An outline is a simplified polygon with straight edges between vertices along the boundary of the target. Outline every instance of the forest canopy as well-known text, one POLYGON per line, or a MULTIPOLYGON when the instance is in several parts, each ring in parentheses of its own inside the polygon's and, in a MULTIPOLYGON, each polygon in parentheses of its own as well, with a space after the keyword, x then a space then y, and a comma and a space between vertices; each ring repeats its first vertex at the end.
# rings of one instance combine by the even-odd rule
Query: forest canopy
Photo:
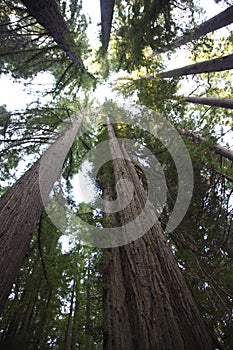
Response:
POLYGON ((0 107, 0 322, 0 349, 133 350, 231 349, 233 341, 232 304, 233 297, 232 278, 233 151, 232 146, 233 70, 233 2, 229 0, 180 0, 175 1, 145 0, 128 1, 99 0, 100 17, 96 20, 88 15, 92 5, 78 0, 64 0, 13 1, 5 0, 0 3, 0 84, 7 81, 20 87, 19 93, 27 102, 12 108, 18 98, 11 91, 7 92, 12 103, 3 103, 0 107))

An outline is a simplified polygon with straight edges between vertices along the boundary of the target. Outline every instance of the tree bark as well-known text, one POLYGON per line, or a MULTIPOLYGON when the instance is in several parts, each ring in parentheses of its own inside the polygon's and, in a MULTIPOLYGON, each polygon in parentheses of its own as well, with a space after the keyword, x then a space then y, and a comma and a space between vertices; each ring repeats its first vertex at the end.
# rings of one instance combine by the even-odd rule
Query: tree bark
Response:
POLYGON ((88 264, 86 284, 86 312, 85 329, 87 338, 86 339, 86 348, 87 350, 91 350, 91 290, 91 284, 90 269, 91 267, 90 260, 89 258, 88 264))
POLYGON ((109 43, 111 30, 113 15, 114 10, 114 6, 115 0, 100 0, 101 14, 101 25, 102 39, 103 51, 104 53, 107 52, 108 47, 109 43))
MULTIPOLYGON (((103 302, 104 320, 104 350, 162 350, 175 349, 206 350, 215 349, 214 342, 201 316, 168 244, 162 231, 160 224, 157 222, 143 237, 127 245, 110 249, 108 253, 110 256, 106 263, 106 268, 104 272, 104 298, 103 302)), ((126 161, 119 159, 113 161, 114 171, 116 182, 124 176, 134 184, 135 197, 125 210, 119 213, 119 220, 122 225, 131 220, 142 210, 145 203, 144 192, 132 163, 126 151, 122 148, 122 152, 126 161)), ((113 129, 109 122, 108 127, 108 134, 110 139, 115 137, 113 129)), ((114 155, 114 151, 110 146, 111 152, 114 155)))
POLYGON ((176 39, 171 45, 171 46, 158 50, 159 51, 154 54, 167 52, 169 50, 177 48, 201 37, 209 33, 224 27, 232 23, 233 21, 233 6, 231 6, 217 15, 204 22, 195 28, 191 31, 176 39))
POLYGON ((70 350, 71 348, 71 341, 72 325, 73 311, 75 300, 73 299, 75 299, 76 281, 76 276, 74 276, 73 279, 72 293, 71 294, 70 309, 68 319, 67 329, 66 333, 65 344, 65 350, 70 350))
POLYGON ((233 109, 233 98, 219 98, 205 97, 187 96, 189 97, 184 97, 184 101, 186 102, 190 102, 196 104, 208 105, 210 106, 226 108, 233 109))
POLYGON ((216 72, 220 71, 229 70, 233 68, 233 54, 232 54, 230 55, 229 55, 214 59, 197 63, 172 70, 164 72, 158 74, 156 75, 160 78, 166 78, 177 77, 186 75, 203 73, 216 72))
POLYGON ((40 218, 43 208, 43 201, 47 199, 55 181, 58 179, 64 162, 69 150, 73 143, 81 122, 81 116, 77 116, 75 120, 62 136, 59 137, 48 149, 40 159, 36 161, 32 167, 10 188, 6 192, 0 199, 0 220, 1 224, 0 231, 0 271, 1 275, 0 282, 0 312, 6 301, 24 258, 27 253, 31 237, 40 218))
MULTIPOLYGON (((210 142, 209 148, 217 154, 218 154, 230 160, 231 161, 233 161, 233 151, 230 150, 220 145, 212 144, 210 142)), ((208 141, 204 137, 200 135, 187 130, 185 129, 179 128, 177 129, 181 135, 184 135, 188 137, 198 143, 204 142, 208 141)))
POLYGON ((76 266, 77 273, 78 275, 76 279, 75 298, 74 312, 72 325, 72 329, 71 334, 72 334, 71 339, 71 350, 76 350, 77 348, 77 343, 80 348, 81 350, 81 336, 83 332, 83 331, 80 314, 81 314, 81 310, 80 305, 81 305, 80 298, 80 282, 83 275, 79 273, 81 272, 79 271, 83 269, 78 269, 76 266))
POLYGON ((21 0, 27 9, 29 14, 36 19, 38 23, 44 27, 53 38, 54 40, 59 46, 67 55, 76 66, 80 68, 84 68, 83 62, 77 55, 75 44, 73 39, 70 34, 69 30, 65 21, 58 7, 56 0, 36 0, 21 0))

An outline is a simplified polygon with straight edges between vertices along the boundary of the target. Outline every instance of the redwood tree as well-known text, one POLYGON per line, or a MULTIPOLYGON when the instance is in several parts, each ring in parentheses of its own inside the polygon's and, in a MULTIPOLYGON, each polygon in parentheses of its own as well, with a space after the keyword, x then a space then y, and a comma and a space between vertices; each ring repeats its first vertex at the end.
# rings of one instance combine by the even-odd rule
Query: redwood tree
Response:
POLYGON ((102 31, 101 36, 102 34, 102 39, 103 51, 106 52, 107 50, 110 38, 110 36, 112 24, 113 15, 114 7, 115 0, 108 1, 102 0, 100 0, 101 12, 101 25, 102 31))
POLYGON ((233 109, 233 98, 225 98, 207 97, 189 96, 185 97, 184 96, 184 101, 187 102, 195 103, 196 104, 209 105, 215 107, 219 107, 233 109))
POLYGON ((35 1, 29 0, 22 0, 23 4, 27 7, 29 14, 35 18, 39 24, 41 24, 48 32, 63 51, 65 51, 68 56, 75 65, 81 68, 84 68, 84 64, 77 54, 77 48, 75 47, 75 43, 71 35, 67 25, 59 9, 56 1, 54 0, 46 1, 48 0, 39 0, 35 1))
MULTIPOLYGON (((233 151, 222 146, 217 144, 210 143, 209 148, 214 152, 219 155, 224 157, 230 160, 231 161, 233 161, 233 151)), ((207 141, 204 137, 196 133, 180 128, 177 129, 181 135, 184 135, 189 138, 198 143, 205 142, 207 141)))
POLYGON ((165 47, 162 49, 158 50, 158 53, 162 53, 167 51, 171 49, 179 48, 179 47, 192 41, 198 39, 203 36, 218 29, 222 28, 232 23, 233 19, 233 6, 231 6, 217 15, 202 23, 191 31, 186 33, 182 36, 176 39, 169 47, 165 47))
POLYGON ((220 71, 229 70, 233 68, 233 54, 225 56, 218 58, 213 59, 206 61, 200 62, 175 69, 157 74, 158 78, 168 78, 181 76, 193 74, 203 73, 216 72, 220 71))
MULTIPOLYGON (((127 245, 110 249, 108 253, 104 276, 104 296, 103 300, 104 318, 104 350, 156 349, 160 350, 175 349, 215 349, 214 341, 208 331, 206 325, 199 312, 194 300, 162 231, 161 225, 157 222, 143 237, 127 245)), ((132 221, 143 209, 145 202, 145 193, 132 163, 126 150, 122 148, 123 159, 113 159, 113 170, 116 183, 123 176, 134 184, 134 196, 132 201, 122 212, 118 213, 117 224, 125 225, 128 221, 132 221)), ((109 122, 108 127, 108 135, 110 140, 116 140, 113 128, 109 122)), ((107 200, 111 195, 111 189, 109 185, 104 184, 104 196, 107 200)), ((110 150, 112 154, 116 154, 115 146, 110 143, 110 150)))
POLYGON ((0 220, 1 224, 0 231, 0 269, 1 273, 0 286, 0 310, 3 308, 22 263, 24 258, 27 253, 30 240, 38 222, 44 206, 43 201, 47 199, 54 183, 58 178, 67 154, 73 143, 81 122, 81 116, 77 116, 74 122, 57 140, 53 145, 51 145, 41 158, 35 162, 33 166, 20 178, 16 182, 12 187, 7 190, 0 200, 0 220))
POLYGON ((70 309, 68 317, 67 329, 66 331, 65 346, 65 350, 70 350, 71 348, 71 339, 72 327, 73 311, 75 300, 76 281, 76 276, 73 276, 73 283, 71 292, 70 309))

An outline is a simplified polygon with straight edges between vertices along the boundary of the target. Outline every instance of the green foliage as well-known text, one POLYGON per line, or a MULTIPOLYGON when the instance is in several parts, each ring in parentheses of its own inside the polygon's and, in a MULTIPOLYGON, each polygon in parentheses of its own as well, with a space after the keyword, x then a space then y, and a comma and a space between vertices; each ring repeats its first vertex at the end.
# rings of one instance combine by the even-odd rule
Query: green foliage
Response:
MULTIPOLYGON (((1 34, 1 48, 0 63, 1 73, 10 73, 14 78, 21 79, 28 79, 34 76, 39 72, 47 72, 52 73, 56 81, 55 88, 59 93, 67 87, 69 91, 76 89, 76 94, 81 85, 89 88, 95 84, 95 79, 85 70, 82 71, 70 63, 65 53, 62 51, 48 34, 34 19, 27 15, 25 8, 16 0, 13 2, 6 1, 1 3, 0 10, 9 16, 3 16, 0 28, 1 34)), ((85 17, 81 12, 81 4, 76 2, 71 1, 68 9, 65 4, 64 13, 65 19, 69 27, 69 39, 67 36, 67 43, 74 47, 74 49, 78 56, 86 60, 91 51, 88 45, 86 34, 87 22, 85 17)))
POLYGON ((75 293, 75 305, 73 317, 72 344, 72 350, 82 345, 82 349, 94 348, 99 349, 102 341, 101 326, 102 322, 101 305, 101 293, 98 286, 101 282, 101 278, 95 267, 100 257, 100 253, 90 248, 86 248, 74 242, 68 252, 62 252, 60 240, 60 233, 44 214, 32 240, 29 254, 11 292, 11 296, 2 317, 1 326, 1 334, 0 349, 8 346, 18 350, 22 349, 22 343, 24 349, 60 349, 64 347, 65 337, 69 311, 72 280, 74 275, 77 281, 75 293), (90 312, 87 316, 87 307, 90 312))
POLYGON ((149 65, 145 54, 147 48, 155 49, 158 45, 163 45, 163 43, 169 41, 171 37, 176 29, 171 14, 171 7, 169 1, 167 1, 161 5, 153 1, 138 1, 134 2, 117 2, 115 19, 116 23, 112 26, 117 29, 113 32, 113 37, 112 52, 113 50, 112 60, 114 68, 118 71, 121 69, 131 72, 141 66, 149 65), (162 30, 164 26, 167 30, 162 30))
MULTIPOLYGON (((156 78, 156 73, 165 67, 162 57, 153 58, 151 53, 168 44, 181 31, 187 30, 194 22, 193 1, 170 2, 160 11, 151 11, 157 1, 136 1, 116 2, 116 13, 114 21, 112 41, 108 58, 97 57, 104 80, 112 70, 117 71, 123 70, 132 74, 117 81, 115 89, 126 98, 137 96, 137 102, 163 115, 176 126, 201 133, 207 140, 199 145, 183 137, 192 159, 195 179, 192 202, 182 223, 167 239, 201 310, 212 331, 216 334, 224 349, 230 349, 232 338, 230 312, 233 292, 231 284, 232 264, 232 250, 231 183, 224 175, 232 176, 232 166, 229 161, 213 154, 209 145, 219 142, 215 127, 221 125, 220 138, 226 133, 224 126, 232 129, 232 112, 223 109, 186 105, 179 95, 178 79, 162 80, 156 78), (189 21, 179 28, 179 9, 187 14, 189 21)), ((83 159, 89 150, 107 139, 106 127, 93 130, 92 120, 107 115, 120 122, 121 116, 128 113, 111 101, 107 101, 101 106, 92 108, 87 98, 98 81, 87 71, 80 72, 57 46, 40 25, 28 17, 20 2, 4 1, 0 3, 1 40, 0 68, 2 73, 9 73, 16 79, 30 79, 39 72, 46 71, 54 76, 55 84, 51 92, 52 102, 44 103, 40 101, 33 103, 24 111, 8 111, 4 105, 0 107, 1 168, 0 173, 1 195, 18 175, 20 161, 24 159, 24 168, 28 167, 61 132, 60 125, 81 110, 88 110, 89 124, 82 126, 83 135, 73 144, 64 164, 62 176, 65 181, 65 191, 70 207, 85 221, 92 225, 104 225, 103 213, 96 212, 88 203, 74 203, 72 181, 79 170, 83 159), (81 90, 86 93, 81 104, 77 96, 81 90)), ((83 246, 72 237, 63 237, 44 213, 33 237, 28 255, 14 285, 1 321, 0 332, 0 349, 63 349, 64 345, 71 303, 71 291, 74 280, 76 280, 72 318, 71 349, 102 349, 102 276, 104 259, 107 255, 101 251, 83 246), (69 238, 69 243, 64 252, 61 242, 69 238)), ((171 156, 162 143, 140 128, 141 116, 131 114, 131 125, 116 123, 115 130, 118 137, 129 138, 146 146, 157 158, 162 167, 167 181, 168 197, 160 222, 165 226, 173 209, 177 194, 177 171, 171 156)), ((87 21, 81 11, 81 1, 60 1, 62 12, 71 32, 71 37, 66 40, 74 40, 77 52, 85 61, 92 53, 86 38, 87 21)), ((192 81, 201 89, 197 92, 211 96, 232 96, 232 77, 228 71, 203 75, 192 81)), ((217 45, 213 38, 203 39, 194 45, 194 60, 207 59, 216 54, 230 52, 232 48, 232 33, 227 40, 220 40, 217 45)), ((108 162, 100 170, 95 183, 103 196, 106 189, 114 200, 116 195, 112 163, 108 162)), ((135 166, 145 189, 147 185, 144 174, 135 166)), ((117 226, 117 216, 105 220, 106 227, 112 221, 117 226)))
POLYGON ((0 111, 0 139, 1 141, 0 154, 2 165, 0 172, 0 180, 5 182, 9 180, 12 181, 12 177, 18 177, 17 172, 17 168, 22 160, 24 168, 29 167, 32 161, 33 161, 47 148, 49 144, 59 136, 59 125, 74 114, 74 110, 69 105, 68 100, 62 99, 48 105, 41 105, 38 103, 31 104, 25 111, 17 111, 11 112, 7 111, 5 106, 1 106, 0 111))
MULTIPOLYGON (((112 41, 109 52, 112 69, 118 71, 122 70, 131 72, 140 67, 150 67, 151 62, 150 58, 153 51, 157 51, 165 46, 169 47, 171 42, 179 31, 183 28, 184 22, 183 20, 184 14, 189 18, 185 23, 189 23, 193 25, 194 21, 194 10, 199 11, 199 9, 193 1, 182 1, 182 3, 174 2, 168 0, 164 1, 141 0, 124 2, 120 1, 116 1, 115 15, 112 29, 112 41)), ((184 28, 186 31, 188 28, 184 28)))

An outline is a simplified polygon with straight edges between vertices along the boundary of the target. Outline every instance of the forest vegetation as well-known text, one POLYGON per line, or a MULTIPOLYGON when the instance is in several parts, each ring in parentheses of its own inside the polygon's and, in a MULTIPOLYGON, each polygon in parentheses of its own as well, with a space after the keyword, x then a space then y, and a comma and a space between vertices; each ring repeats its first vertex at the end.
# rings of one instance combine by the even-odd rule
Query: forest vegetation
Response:
POLYGON ((77 0, 3 0, 0 4, 0 74, 24 86, 32 101, 23 108, 13 109, 4 104, 0 108, 0 349, 7 350, 61 349, 70 350, 174 350, 231 350, 233 342, 233 287, 232 283, 233 267, 233 151, 232 147, 233 123, 232 115, 233 103, 233 0, 208 0, 209 6, 218 5, 218 13, 207 19, 200 0, 99 0, 101 16, 94 47, 88 35, 91 20, 84 10, 84 2, 77 0), (121 197, 129 202, 118 213, 108 209, 121 197), (77 198, 82 191, 87 195, 93 186, 95 192, 91 201, 77 198), (89 180, 77 188, 77 175, 84 172, 89 180), (193 169, 187 178, 182 176, 177 167, 177 158, 182 169, 193 169), (36 77, 45 76, 45 82, 39 89, 33 85, 36 77), (121 236, 121 228, 132 226, 132 236, 121 236), (96 158, 100 168, 95 172, 95 152, 102 145, 102 154, 96 158), (158 202, 148 205, 150 190, 158 202), (106 96, 96 97, 95 92, 106 91, 106 96), (129 182, 133 187, 132 197, 128 195, 129 182), (174 225, 174 214, 182 216, 174 225), (64 197, 69 212, 64 211, 64 197), (47 86, 46 75, 53 83, 47 86), (102 199, 104 206, 100 206, 97 197, 102 199), (153 163, 149 155, 155 157, 157 162, 153 163), (110 234, 119 231, 119 237, 110 234), (141 215, 146 209, 146 218, 141 215))

